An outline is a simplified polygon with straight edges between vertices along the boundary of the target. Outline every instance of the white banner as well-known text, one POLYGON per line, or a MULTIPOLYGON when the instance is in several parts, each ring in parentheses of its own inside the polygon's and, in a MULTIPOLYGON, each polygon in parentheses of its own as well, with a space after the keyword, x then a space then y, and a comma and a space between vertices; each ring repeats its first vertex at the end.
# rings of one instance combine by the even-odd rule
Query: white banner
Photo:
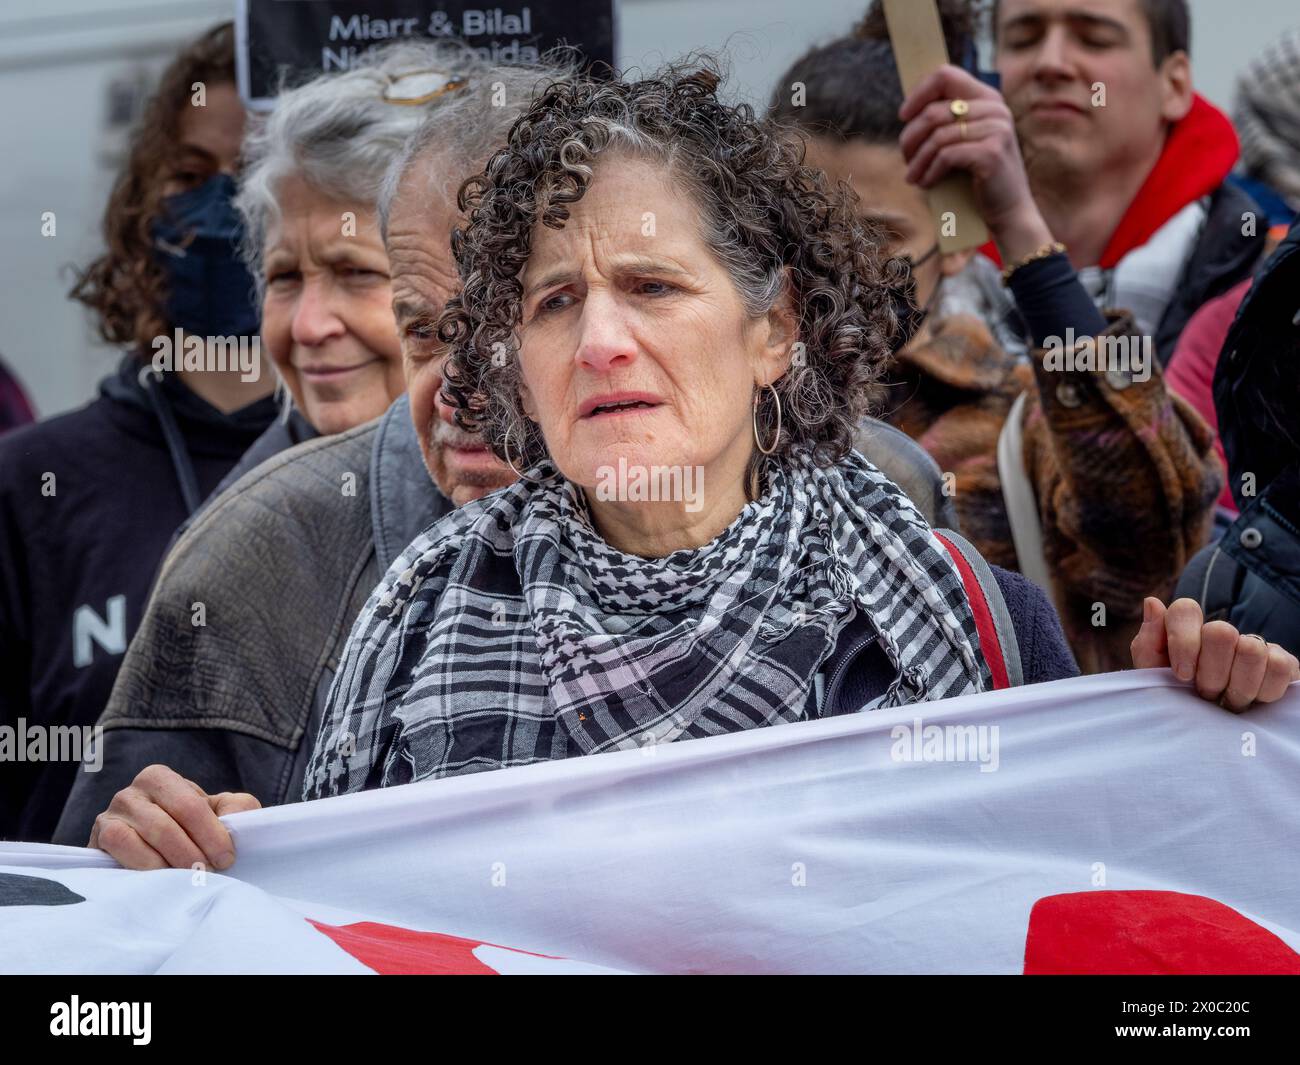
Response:
POLYGON ((521 971, 1013 973, 1030 972, 1300 972, 1300 849, 1300 687, 1274 706, 1235 717, 1176 685, 1166 670, 1077 679, 923 705, 456 778, 229 816, 239 856, 229 875, 121 871, 99 851, 27 844, 0 844, 0 970, 7 972, 298 972, 521 971))

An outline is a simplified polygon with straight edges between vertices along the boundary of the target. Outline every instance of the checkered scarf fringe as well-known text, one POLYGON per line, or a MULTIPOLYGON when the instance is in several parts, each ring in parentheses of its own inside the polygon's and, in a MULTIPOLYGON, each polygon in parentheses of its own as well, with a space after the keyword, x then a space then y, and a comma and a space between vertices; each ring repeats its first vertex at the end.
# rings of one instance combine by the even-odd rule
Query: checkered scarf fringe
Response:
POLYGON ((304 783, 304 798, 794 721, 806 716, 812 680, 856 609, 869 618, 898 676, 868 710, 989 689, 991 685, 970 606, 956 567, 905 495, 856 451, 836 466, 819 469, 803 451, 781 463, 768 462, 768 490, 710 544, 651 560, 621 553, 595 532, 583 495, 546 464, 509 488, 449 513, 414 540, 372 593, 349 638, 304 783))

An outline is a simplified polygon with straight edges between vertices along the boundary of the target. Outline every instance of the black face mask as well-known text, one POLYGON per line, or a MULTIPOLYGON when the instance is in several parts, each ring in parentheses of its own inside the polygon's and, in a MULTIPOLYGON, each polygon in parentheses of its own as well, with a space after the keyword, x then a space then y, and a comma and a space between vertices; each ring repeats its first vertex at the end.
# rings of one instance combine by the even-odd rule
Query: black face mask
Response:
POLYGON ((918 307, 915 301, 916 284, 915 269, 929 260, 939 252, 939 246, 937 242, 927 252, 918 259, 913 260, 909 254, 901 256, 909 265, 909 281, 903 290, 895 294, 894 299, 896 316, 900 327, 900 333, 894 345, 894 352, 900 351, 910 342, 931 311, 938 295, 939 287, 937 282, 924 307, 918 307))
POLYGON ((256 334, 260 316, 253 294, 255 282, 238 253, 243 224, 233 204, 235 181, 227 175, 217 174, 196 188, 162 200, 162 216, 152 225, 156 259, 167 274, 167 302, 165 311, 169 325, 199 336, 236 336, 256 334))

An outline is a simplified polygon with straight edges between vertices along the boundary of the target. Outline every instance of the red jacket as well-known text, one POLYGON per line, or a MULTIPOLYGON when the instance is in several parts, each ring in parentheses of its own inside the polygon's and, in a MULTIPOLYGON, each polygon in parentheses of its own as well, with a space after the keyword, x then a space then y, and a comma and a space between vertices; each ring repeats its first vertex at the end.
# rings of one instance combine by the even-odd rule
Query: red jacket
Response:
MULTIPOLYGON (((1097 265, 1105 269, 1113 268, 1131 251, 1143 245, 1167 222, 1188 204, 1214 192, 1229 174, 1239 155, 1240 145, 1235 131, 1226 115, 1199 95, 1195 95, 1189 113, 1170 127, 1160 156, 1112 233, 1097 265)), ((991 240, 980 249, 1001 267, 1001 256, 991 240)))
MULTIPOLYGON (((1167 386, 1190 403, 1215 432, 1214 447, 1226 470, 1227 461, 1222 442, 1218 434, 1218 423, 1212 388, 1215 371, 1223 344, 1239 307, 1253 281, 1248 277, 1223 294, 1206 303, 1192 316, 1182 334, 1165 374, 1167 386)), ((1218 504, 1233 512, 1238 512, 1229 483, 1219 497, 1218 504)))

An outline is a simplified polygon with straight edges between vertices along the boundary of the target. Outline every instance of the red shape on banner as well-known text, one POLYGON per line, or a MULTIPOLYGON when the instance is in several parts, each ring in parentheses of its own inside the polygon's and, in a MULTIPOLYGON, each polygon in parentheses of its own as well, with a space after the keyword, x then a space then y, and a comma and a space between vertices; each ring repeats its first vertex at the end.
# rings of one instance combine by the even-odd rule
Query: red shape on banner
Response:
MULTIPOLYGON (((374 922, 359 922, 338 927, 308 919, 309 923, 332 940, 341 948, 380 975, 499 975, 496 971, 485 964, 472 953, 479 946, 498 946, 455 936, 420 931, 374 922)), ((535 957, 552 957, 508 948, 500 948, 535 957)))
POLYGON ((1032 908, 1028 924, 1023 972, 1027 975, 1101 974, 1184 975, 1221 975, 1225 974, 1300 975, 1300 955, 1274 934, 1221 902, 1202 896, 1166 891, 1094 891, 1054 895, 1039 899, 1032 908))

